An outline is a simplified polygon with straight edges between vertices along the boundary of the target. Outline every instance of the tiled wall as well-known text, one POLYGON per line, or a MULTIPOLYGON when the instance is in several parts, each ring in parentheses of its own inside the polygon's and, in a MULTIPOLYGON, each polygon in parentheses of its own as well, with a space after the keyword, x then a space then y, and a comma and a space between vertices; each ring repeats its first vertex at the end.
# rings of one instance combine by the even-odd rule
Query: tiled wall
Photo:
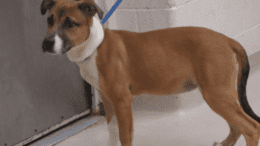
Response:
MULTIPOLYGON (((197 26, 206 27, 222 33, 240 42, 245 48, 248 54, 251 55, 259 50, 260 42, 260 24, 260 1, 258 0, 124 0, 109 20, 109 28, 114 29, 120 29, 138 32, 143 32, 158 29, 182 26, 197 26)), ((118 0, 106 0, 108 9, 118 0)))

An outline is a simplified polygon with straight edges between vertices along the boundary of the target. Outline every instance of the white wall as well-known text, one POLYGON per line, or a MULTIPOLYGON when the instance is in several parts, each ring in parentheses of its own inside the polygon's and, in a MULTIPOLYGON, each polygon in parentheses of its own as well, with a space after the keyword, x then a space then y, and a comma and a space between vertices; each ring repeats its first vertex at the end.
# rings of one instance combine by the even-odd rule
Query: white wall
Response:
MULTIPOLYGON (((200 26, 209 28, 222 33, 240 42, 244 47, 249 55, 251 55, 259 50, 260 42, 260 16, 259 18, 260 11, 260 0, 124 0, 109 20, 109 28, 114 29, 120 29, 138 32, 142 32, 170 27, 187 26, 200 26)), ((107 6, 110 7, 118 0, 106 0, 107 6)))

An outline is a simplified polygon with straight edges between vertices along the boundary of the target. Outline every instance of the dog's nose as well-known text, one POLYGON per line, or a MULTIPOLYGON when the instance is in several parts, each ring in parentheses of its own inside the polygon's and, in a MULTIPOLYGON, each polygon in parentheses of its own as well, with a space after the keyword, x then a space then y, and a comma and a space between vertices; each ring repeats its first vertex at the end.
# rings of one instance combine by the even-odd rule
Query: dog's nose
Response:
POLYGON ((43 52, 47 52, 46 51, 50 52, 54 49, 52 49, 54 45, 54 40, 48 39, 44 39, 43 44, 42 42, 42 46, 43 52))

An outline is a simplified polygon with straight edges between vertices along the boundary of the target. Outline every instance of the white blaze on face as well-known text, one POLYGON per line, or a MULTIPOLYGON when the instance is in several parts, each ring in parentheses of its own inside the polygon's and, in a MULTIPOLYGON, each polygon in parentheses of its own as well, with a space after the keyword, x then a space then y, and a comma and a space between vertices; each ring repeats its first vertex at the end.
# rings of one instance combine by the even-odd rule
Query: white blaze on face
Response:
POLYGON ((56 34, 54 38, 55 42, 54 47, 54 53, 59 54, 63 53, 62 52, 62 44, 63 46, 62 42, 63 43, 61 38, 56 34))

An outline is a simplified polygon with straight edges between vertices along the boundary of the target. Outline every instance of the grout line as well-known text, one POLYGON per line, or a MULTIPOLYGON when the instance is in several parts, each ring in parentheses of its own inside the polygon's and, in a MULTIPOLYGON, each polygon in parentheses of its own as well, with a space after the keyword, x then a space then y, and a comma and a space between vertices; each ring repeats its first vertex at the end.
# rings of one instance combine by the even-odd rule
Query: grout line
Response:
POLYGON ((185 6, 186 5, 190 5, 188 4, 194 3, 200 0, 195 0, 185 3, 175 6, 168 8, 160 8, 156 9, 150 8, 118 8, 118 10, 127 10, 131 11, 146 10, 146 11, 149 10, 147 11, 152 10, 150 11, 156 10, 154 11, 161 10, 176 10, 185 6))
POLYGON ((236 35, 231 38, 236 38, 246 33, 247 32, 260 26, 260 24, 258 24, 242 32, 237 35, 236 35))

